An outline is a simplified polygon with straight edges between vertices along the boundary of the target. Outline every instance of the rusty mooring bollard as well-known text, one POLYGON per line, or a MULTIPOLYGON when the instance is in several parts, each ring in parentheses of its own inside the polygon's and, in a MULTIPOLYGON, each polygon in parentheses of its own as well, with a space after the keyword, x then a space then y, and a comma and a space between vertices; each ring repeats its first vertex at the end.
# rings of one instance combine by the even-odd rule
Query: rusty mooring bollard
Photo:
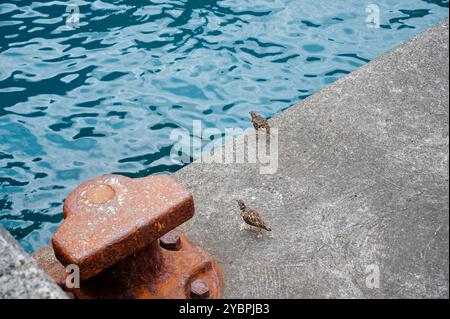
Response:
POLYGON ((152 176, 139 179, 131 179, 123 176, 109 175, 86 182, 73 191, 65 201, 63 222, 52 238, 52 245, 42 249, 34 254, 39 265, 65 290, 74 294, 75 298, 219 298, 222 286, 221 275, 218 265, 200 248, 192 245, 176 227, 193 217, 195 209, 192 194, 185 188, 167 175, 152 176), (75 265, 79 267, 81 280, 80 288, 68 288, 65 280, 69 274, 66 270, 67 265, 75 265))

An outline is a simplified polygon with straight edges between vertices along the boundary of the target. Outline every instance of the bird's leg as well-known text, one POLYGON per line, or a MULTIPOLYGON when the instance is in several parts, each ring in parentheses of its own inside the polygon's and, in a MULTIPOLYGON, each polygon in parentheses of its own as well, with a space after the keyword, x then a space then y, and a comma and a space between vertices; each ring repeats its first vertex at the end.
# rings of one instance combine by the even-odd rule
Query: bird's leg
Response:
POLYGON ((249 232, 255 233, 259 233, 258 232, 260 229, 257 228, 250 225, 246 227, 245 230, 249 232))

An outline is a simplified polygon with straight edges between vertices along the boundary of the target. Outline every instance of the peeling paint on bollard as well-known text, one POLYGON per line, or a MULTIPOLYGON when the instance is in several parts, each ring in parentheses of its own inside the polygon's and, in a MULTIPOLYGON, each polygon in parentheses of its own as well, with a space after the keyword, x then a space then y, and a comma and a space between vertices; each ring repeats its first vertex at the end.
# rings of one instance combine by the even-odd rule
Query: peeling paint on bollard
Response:
POLYGON ((219 298, 222 286, 221 275, 217 264, 201 249, 190 243, 180 231, 174 229, 192 217, 195 210, 192 194, 184 187, 167 175, 160 175, 137 179, 131 179, 123 176, 111 175, 97 178, 83 184, 73 191, 66 200, 64 207, 64 220, 52 239, 52 247, 43 248, 34 255, 38 262, 62 288, 73 293, 78 298, 191 298, 191 282, 200 279, 208 284, 210 298, 219 298), (79 265, 82 282, 80 289, 67 289, 64 285, 66 276, 65 267, 70 264, 79 265))

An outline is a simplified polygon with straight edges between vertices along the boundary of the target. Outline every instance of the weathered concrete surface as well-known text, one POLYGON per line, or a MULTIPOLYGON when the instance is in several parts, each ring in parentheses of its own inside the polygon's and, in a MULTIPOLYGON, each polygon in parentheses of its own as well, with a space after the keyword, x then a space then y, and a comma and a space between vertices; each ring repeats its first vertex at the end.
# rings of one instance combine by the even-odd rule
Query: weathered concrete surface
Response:
POLYGON ((321 297, 390 298, 449 298, 449 283, 448 106, 448 20, 347 76, 304 101, 282 113, 271 121, 273 127, 279 127, 279 169, 275 175, 260 175, 257 165, 247 164, 230 165, 194 163, 176 173, 176 177, 194 192, 197 214, 187 226, 188 235, 212 254, 223 266, 225 285, 224 297, 299 298, 321 297), (250 206, 258 208, 273 229, 269 236, 259 238, 240 230, 241 223, 236 198, 244 199, 250 206), (380 271, 380 289, 366 288, 366 266, 376 264, 380 271))
POLYGON ((59 299, 66 299, 67 295, 40 269, 37 267, 36 263, 32 257, 25 253, 19 245, 4 228, 0 227, 0 299, 59 299))

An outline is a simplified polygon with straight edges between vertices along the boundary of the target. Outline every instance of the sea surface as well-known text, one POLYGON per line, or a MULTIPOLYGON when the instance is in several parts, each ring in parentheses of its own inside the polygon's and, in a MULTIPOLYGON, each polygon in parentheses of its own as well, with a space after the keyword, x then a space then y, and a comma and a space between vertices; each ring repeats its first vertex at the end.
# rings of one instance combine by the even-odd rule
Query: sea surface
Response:
POLYGON ((78 184, 100 175, 114 173, 135 177, 174 172, 184 164, 172 162, 169 156, 174 141, 169 136, 177 127, 192 130, 192 120, 201 120, 204 127, 223 129, 231 127, 248 128, 251 124, 247 113, 251 110, 270 117, 312 94, 448 16, 448 1, 416 0, 339 1, 311 0, 214 0, 142 1, 133 0, 99 1, 58 1, 0 0, 0 221, 29 253, 47 244, 61 221, 63 200, 78 184))

